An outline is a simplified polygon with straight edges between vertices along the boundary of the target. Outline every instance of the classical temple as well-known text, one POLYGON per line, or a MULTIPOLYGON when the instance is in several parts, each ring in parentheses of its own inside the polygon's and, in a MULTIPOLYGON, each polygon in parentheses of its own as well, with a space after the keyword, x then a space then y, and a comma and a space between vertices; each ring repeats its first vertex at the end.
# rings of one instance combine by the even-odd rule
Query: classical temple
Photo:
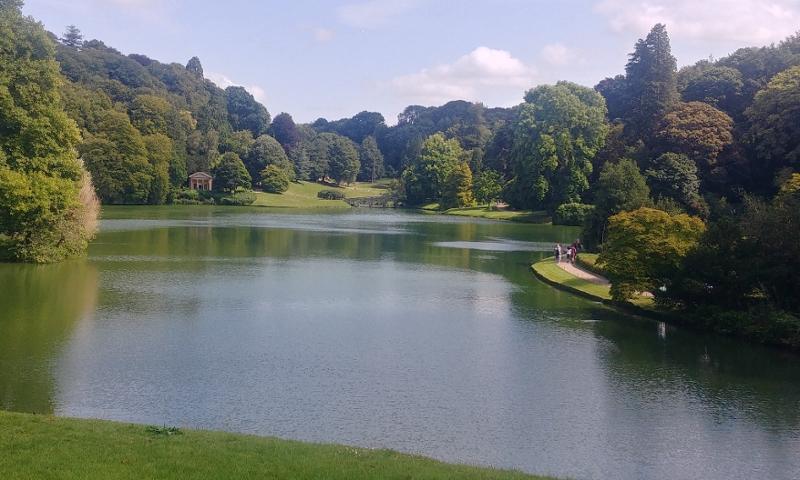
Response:
POLYGON ((189 176, 189 188, 195 190, 199 190, 210 191, 212 188, 213 177, 209 174, 205 172, 196 172, 189 176))

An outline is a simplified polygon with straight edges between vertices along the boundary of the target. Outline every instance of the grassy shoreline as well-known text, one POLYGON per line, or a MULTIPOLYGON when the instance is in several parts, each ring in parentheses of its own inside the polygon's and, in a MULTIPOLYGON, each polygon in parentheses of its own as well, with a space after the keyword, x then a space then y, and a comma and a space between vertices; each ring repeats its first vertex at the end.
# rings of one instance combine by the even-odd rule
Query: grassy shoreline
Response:
POLYGON ((442 479, 456 478, 471 479, 545 479, 520 472, 449 464, 423 457, 403 454, 388 450, 373 450, 337 445, 315 444, 265 437, 196 430, 186 430, 172 435, 168 430, 108 421, 75 419, 0 411, 0 471, 4 480, 43 478, 76 479, 129 479, 148 478, 171 479, 197 478, 208 479, 226 478, 305 479, 317 478, 336 479, 407 479, 411 478, 442 479))
POLYGON ((564 270, 557 265, 554 258, 550 257, 535 263, 531 267, 536 276, 552 286, 589 299, 602 302, 611 302, 610 287, 607 285, 600 285, 574 276, 564 270))
MULTIPOLYGON (((559 267, 555 262, 554 257, 549 257, 531 265, 532 271, 538 278, 554 287, 588 299, 596 301, 631 312, 663 320, 665 315, 654 309, 652 298, 642 296, 629 302, 619 302, 612 299, 610 293, 610 286, 597 284, 574 276, 559 267)), ((589 257, 584 260, 590 265, 594 265, 593 261, 597 257, 589 257)))
POLYGON ((500 210, 491 209, 488 205, 474 207, 454 208, 446 210, 441 210, 436 202, 428 205, 423 205, 418 209, 426 213, 478 218, 536 224, 546 224, 551 223, 551 218, 545 211, 515 210, 502 209, 500 210))

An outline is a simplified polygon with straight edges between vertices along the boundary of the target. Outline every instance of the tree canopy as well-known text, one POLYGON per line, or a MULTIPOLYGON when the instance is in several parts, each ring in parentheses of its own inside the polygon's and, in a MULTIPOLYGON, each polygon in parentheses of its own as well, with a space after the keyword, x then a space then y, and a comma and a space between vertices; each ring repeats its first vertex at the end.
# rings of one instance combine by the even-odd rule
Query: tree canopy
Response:
POLYGON ((641 208, 636 210, 619 213, 609 217, 608 236, 598 262, 612 281, 611 294, 615 300, 626 300, 632 298, 638 292, 651 292, 660 288, 670 288, 669 280, 682 261, 698 244, 706 227, 700 219, 683 214, 671 215, 663 211, 647 208, 641 208))
POLYGON ((54 45, 40 25, 20 12, 21 2, 0 2, 0 246, 2 256, 20 261, 51 262, 84 253, 88 241, 95 233, 98 210, 90 179, 75 155, 80 135, 76 125, 61 108, 60 88, 63 82, 55 56, 54 45))
POLYGON ((250 189, 252 180, 250 175, 241 159, 236 153, 229 152, 222 155, 218 165, 213 170, 214 182, 213 184, 215 189, 225 192, 235 192, 238 188, 250 189))
POLYGON ((665 25, 657 23, 646 37, 637 42, 626 66, 626 81, 629 101, 627 113, 624 117, 627 125, 635 136, 647 140, 653 133, 660 119, 665 113, 678 100, 677 81, 677 61, 671 52, 670 40, 665 25))
POLYGON ((567 82, 560 82, 555 85, 544 85, 528 92, 525 97, 526 103, 521 107, 516 125, 512 150, 514 176, 509 201, 518 208, 543 208, 554 210, 559 204, 580 202, 582 193, 589 189, 589 176, 592 171, 592 160, 604 143, 607 131, 605 102, 602 96, 594 90, 567 82))

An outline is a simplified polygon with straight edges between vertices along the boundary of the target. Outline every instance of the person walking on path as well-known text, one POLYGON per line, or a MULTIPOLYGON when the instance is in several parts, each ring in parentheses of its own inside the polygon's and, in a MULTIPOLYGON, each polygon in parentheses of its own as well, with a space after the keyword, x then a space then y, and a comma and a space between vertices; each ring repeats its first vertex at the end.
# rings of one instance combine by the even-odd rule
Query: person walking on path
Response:
POLYGON ((554 249, 554 255, 557 263, 559 263, 561 260, 562 251, 561 246, 560 244, 556 244, 555 248, 554 249))

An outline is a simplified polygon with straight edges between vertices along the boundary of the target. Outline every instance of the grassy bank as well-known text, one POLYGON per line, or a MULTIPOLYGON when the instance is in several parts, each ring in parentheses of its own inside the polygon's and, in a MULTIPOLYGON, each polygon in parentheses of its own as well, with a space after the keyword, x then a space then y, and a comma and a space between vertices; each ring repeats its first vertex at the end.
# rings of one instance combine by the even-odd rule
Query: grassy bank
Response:
POLYGON ((312 444, 268 438, 215 432, 189 430, 171 434, 167 430, 106 421, 70 419, 46 416, 0 412, 0 472, 3 479, 137 479, 141 478, 180 479, 188 478, 217 479, 227 478, 292 479, 408 479, 415 478, 438 479, 462 478, 467 479, 530 479, 539 478, 520 473, 447 464, 422 457, 406 455, 386 450, 369 450, 343 446, 312 444))
POLYGON ((498 210, 492 209, 487 206, 481 206, 461 208, 456 208, 445 210, 440 210, 438 203, 424 205, 421 209, 427 212, 458 216, 477 218, 483 218, 497 220, 503 220, 527 223, 535 223, 539 224, 552 222, 550 218, 545 211, 515 210, 502 209, 498 210))
MULTIPOLYGON (((628 302, 613 302, 610 293, 610 286, 598 284, 575 276, 562 269, 555 263, 554 258, 550 257, 536 263, 531 266, 534 272, 539 278, 552 285, 590 299, 625 308, 633 309, 640 313, 646 313, 655 314, 653 298, 646 296, 640 296, 628 302)), ((582 254, 585 262, 594 267, 595 256, 591 254, 582 254)), ((592 271, 591 267, 586 269, 592 271)))
POLYGON ((291 182, 288 191, 281 194, 277 194, 262 192, 256 192, 256 200, 253 206, 258 206, 282 208, 350 208, 344 200, 320 200, 317 195, 320 191, 327 190, 341 191, 348 198, 355 198, 379 196, 387 192, 384 183, 356 183, 351 186, 341 187, 311 182, 291 182))
POLYGON ((552 257, 540 261, 532 265, 532 269, 540 278, 549 283, 585 297, 599 301, 610 301, 611 297, 609 292, 610 288, 608 285, 600 285, 574 276, 564 270, 558 266, 552 257))

